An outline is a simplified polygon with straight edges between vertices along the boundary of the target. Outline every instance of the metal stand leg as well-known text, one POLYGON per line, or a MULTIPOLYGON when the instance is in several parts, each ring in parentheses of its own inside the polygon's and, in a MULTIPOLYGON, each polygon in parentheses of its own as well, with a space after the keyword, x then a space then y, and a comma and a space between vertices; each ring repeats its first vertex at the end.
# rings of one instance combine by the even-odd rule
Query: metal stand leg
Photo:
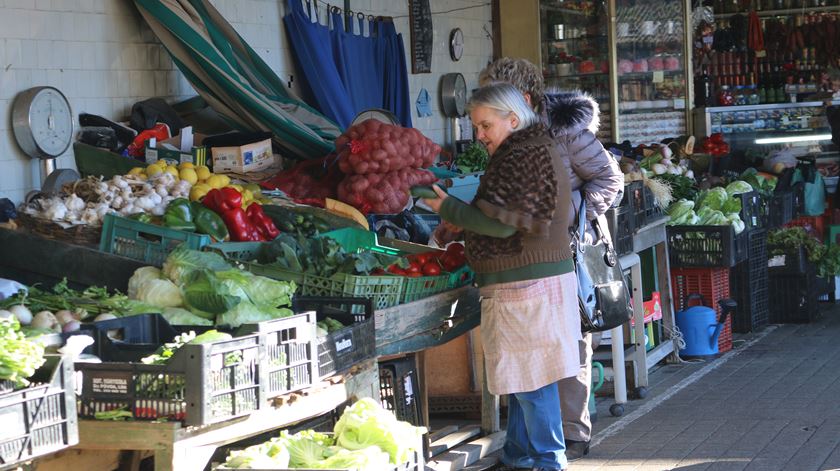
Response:
POLYGON ((611 348, 613 368, 615 398, 615 402, 610 408, 610 413, 614 416, 619 416, 623 414, 624 410, 623 404, 627 402, 627 394, 624 346, 623 327, 619 326, 611 330, 611 336, 612 348, 611 348))

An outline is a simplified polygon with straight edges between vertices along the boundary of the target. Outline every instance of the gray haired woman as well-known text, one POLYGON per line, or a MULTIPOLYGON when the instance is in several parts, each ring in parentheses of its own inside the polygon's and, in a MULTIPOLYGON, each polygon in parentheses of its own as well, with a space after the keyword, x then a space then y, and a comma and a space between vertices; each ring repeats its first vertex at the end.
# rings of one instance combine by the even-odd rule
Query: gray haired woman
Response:
POLYGON ((446 221, 464 229, 466 254, 480 288, 482 315, 481 328, 489 392, 497 395, 509 394, 507 435, 502 462, 510 469, 560 470, 566 467, 562 422, 557 387, 559 379, 577 376, 580 368, 578 344, 581 339, 574 269, 568 231, 571 193, 568 173, 548 131, 517 89, 510 84, 492 84, 475 91, 468 108, 478 138, 487 148, 491 158, 473 201, 470 205, 450 197, 435 186, 439 198, 424 200, 446 221))

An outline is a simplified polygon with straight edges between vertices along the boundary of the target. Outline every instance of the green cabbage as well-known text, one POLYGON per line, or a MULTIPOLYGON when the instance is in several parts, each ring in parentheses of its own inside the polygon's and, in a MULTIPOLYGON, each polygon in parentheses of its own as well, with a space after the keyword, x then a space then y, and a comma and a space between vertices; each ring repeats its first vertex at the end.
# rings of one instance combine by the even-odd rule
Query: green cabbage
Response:
POLYGON ((156 267, 151 266, 147 266, 136 269, 128 283, 127 295, 132 299, 137 299, 137 292, 140 286, 149 280, 158 279, 163 279, 163 274, 161 270, 156 267))
POLYGON ((715 210, 721 210, 729 196, 725 189, 720 187, 716 187, 702 193, 699 197, 695 207, 699 208, 708 207, 715 210))
POLYGON ((738 213, 727 214, 726 216, 730 223, 733 227, 736 234, 739 234, 745 230, 745 223, 741 219, 738 213))
POLYGON ((230 326, 232 328, 236 328, 244 324, 249 324, 291 316, 294 313, 289 309, 285 308, 265 307, 259 307, 253 304, 249 301, 242 301, 233 308, 221 314, 217 315, 215 319, 216 325, 230 326))
POLYGON ((729 196, 732 196, 753 191, 753 187, 748 183, 741 180, 737 180, 732 182, 726 187, 726 191, 729 196))
POLYGON ((420 438, 426 432, 424 427, 415 427, 408 423, 398 421, 392 412, 383 409, 378 402, 368 398, 364 398, 347 408, 335 426, 336 442, 339 446, 349 450, 361 450, 371 446, 377 446, 390 455, 391 464, 398 464, 408 461, 415 444, 420 443, 420 438))
POLYGON ((691 201, 684 199, 680 199, 674 203, 668 208, 666 212, 670 216, 672 220, 679 218, 689 211, 693 210, 695 203, 691 201))
POLYGON ((214 324, 209 320, 192 313, 182 308, 169 307, 164 309, 161 314, 171 325, 209 326, 214 324))
POLYGON ((182 285, 189 275, 197 270, 206 269, 212 271, 232 270, 232 266, 226 262, 222 256, 213 252, 205 252, 189 249, 183 244, 177 247, 169 255, 163 264, 163 272, 170 280, 179 285, 182 285))
POLYGON ((273 440, 261 444, 252 446, 242 450, 232 451, 223 466, 227 468, 240 469, 285 469, 289 467, 289 462, 290 456, 288 451, 285 446, 273 440))
POLYGON ((163 279, 148 279, 137 288, 136 296, 139 301, 163 308, 168 307, 178 307, 183 305, 183 299, 180 288, 171 281, 163 279))
POLYGON ((742 209, 742 204, 741 199, 731 196, 724 202, 723 208, 722 206, 721 211, 726 214, 733 213, 740 213, 742 209))
POLYGON ((236 294, 229 293, 226 286, 221 283, 213 272, 204 269, 194 271, 184 280, 183 291, 184 302, 192 312, 202 317, 213 319, 215 315, 224 313, 236 307, 244 299, 236 294))
MULTIPOLYGON (((710 210, 702 214, 698 213, 700 220, 699 225, 715 226, 720 225, 728 225, 729 221, 726 217, 721 211, 715 210, 710 210)), ((705 210, 701 210, 702 213, 705 210)))
POLYGON ((317 464, 317 469, 343 469, 361 471, 379 471, 391 468, 389 461, 389 455, 376 446, 371 446, 366 448, 352 451, 336 447, 330 450, 333 454, 317 464))

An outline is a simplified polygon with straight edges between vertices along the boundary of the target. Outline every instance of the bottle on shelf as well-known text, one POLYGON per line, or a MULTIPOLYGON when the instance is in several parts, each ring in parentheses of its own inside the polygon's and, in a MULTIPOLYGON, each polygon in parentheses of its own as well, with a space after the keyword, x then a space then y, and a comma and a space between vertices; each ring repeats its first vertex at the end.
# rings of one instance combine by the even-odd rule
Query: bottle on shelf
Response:
POLYGON ((706 67, 704 65, 701 75, 698 76, 695 83, 695 106, 700 107, 704 107, 711 106, 712 90, 712 83, 706 67))

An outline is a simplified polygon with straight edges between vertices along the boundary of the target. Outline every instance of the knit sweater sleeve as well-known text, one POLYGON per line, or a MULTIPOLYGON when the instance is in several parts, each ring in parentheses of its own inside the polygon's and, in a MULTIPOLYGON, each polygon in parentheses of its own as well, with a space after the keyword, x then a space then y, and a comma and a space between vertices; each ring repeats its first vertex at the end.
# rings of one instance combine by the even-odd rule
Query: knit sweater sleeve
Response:
POLYGON ((476 207, 467 204, 455 198, 447 198, 443 201, 440 211, 440 215, 443 220, 450 222, 468 231, 482 235, 499 238, 506 238, 516 234, 516 228, 505 224, 498 220, 488 216, 476 207))

